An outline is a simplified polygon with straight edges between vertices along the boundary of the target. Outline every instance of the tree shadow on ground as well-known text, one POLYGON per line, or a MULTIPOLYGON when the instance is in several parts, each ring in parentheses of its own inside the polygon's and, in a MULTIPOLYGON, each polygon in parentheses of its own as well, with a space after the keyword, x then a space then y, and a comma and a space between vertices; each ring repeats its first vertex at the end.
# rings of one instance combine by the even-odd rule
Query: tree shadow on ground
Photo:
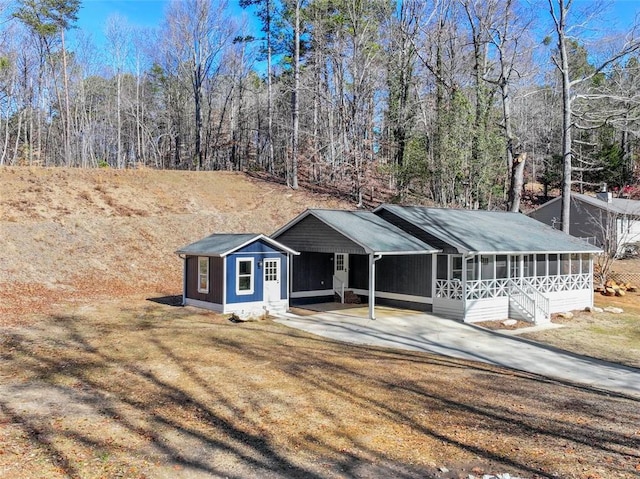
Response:
MULTIPOLYGON (((3 339, 0 396, 0 425, 11 425, 11 449, 34 453, 40 473, 50 477, 125 476, 313 478, 348 477, 449 478, 475 466, 487 472, 509 472, 530 477, 546 477, 555 472, 570 478, 570 459, 558 459, 554 451, 577 450, 581 457, 580 471, 591 468, 603 476, 633 477, 640 441, 636 434, 638 421, 637 402, 602 395, 483 364, 413 352, 348 345, 297 332, 270 322, 233 324, 213 314, 200 315, 160 303, 133 305, 93 314, 52 316, 39 330, 18 331, 3 339), (448 466, 450 473, 443 473, 439 466, 448 466)), ((14 477, 30 477, 27 467, 14 477)), ((1 467, 8 456, 0 456, 1 467)))

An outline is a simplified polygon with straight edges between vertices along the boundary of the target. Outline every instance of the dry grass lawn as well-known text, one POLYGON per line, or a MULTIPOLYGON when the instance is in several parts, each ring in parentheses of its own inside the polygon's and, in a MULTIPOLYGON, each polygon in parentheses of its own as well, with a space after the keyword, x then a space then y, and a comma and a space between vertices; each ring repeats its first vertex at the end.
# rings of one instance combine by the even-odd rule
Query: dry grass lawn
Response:
POLYGON ((599 313, 575 312, 574 318, 567 320, 557 318, 553 321, 563 324, 563 328, 523 334, 520 336, 553 345, 572 352, 622 364, 640 369, 640 293, 629 293, 624 297, 606 297, 598 294, 594 297, 596 306, 604 307, 611 306, 621 308, 624 312, 620 314, 603 312, 599 313))
POLYGON ((603 478, 632 478, 640 475, 640 410, 638 401, 490 366, 425 354, 343 344, 314 337, 269 321, 235 324, 216 314, 149 301, 131 299, 68 308, 33 322, 32 326, 2 330, 0 374, 0 478, 114 477, 287 477, 310 478, 349 477, 466 477, 471 473, 509 473, 522 477, 603 478))
MULTIPOLYGON (((201 477, 376 478, 467 478, 469 474, 508 473, 529 479, 541 477, 599 479, 640 477, 640 401, 486 365, 424 354, 343 344, 311 336, 268 321, 236 324, 214 314, 144 299, 180 293, 182 264, 172 251, 211 232, 271 232, 308 207, 354 207, 333 198, 230 173, 0 168, 0 478, 197 478, 201 477)), ((580 315, 560 329, 535 337, 564 348, 638 366, 638 298, 627 297, 624 315, 580 315)))

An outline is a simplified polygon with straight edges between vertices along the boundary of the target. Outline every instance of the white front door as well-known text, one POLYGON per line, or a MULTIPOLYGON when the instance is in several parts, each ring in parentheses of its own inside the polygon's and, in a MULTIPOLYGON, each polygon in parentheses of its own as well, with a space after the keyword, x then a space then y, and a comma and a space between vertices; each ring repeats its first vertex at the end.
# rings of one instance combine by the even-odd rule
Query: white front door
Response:
POLYGON ((344 283, 344 288, 348 287, 348 268, 349 258, 348 254, 338 253, 334 253, 334 274, 338 279, 344 283))
POLYGON ((279 301, 281 300, 280 285, 280 259, 277 258, 264 259, 264 300, 269 303, 279 301))

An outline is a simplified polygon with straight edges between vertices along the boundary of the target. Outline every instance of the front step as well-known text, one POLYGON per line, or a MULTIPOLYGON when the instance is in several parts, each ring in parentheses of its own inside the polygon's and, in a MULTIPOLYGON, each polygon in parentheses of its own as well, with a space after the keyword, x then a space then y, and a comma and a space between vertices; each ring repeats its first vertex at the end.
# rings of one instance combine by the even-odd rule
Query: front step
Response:
MULTIPOLYGON (((342 301, 346 304, 360 304, 361 300, 359 296, 351 290, 345 290, 344 293, 344 301, 342 301)), ((336 301, 340 301, 340 298, 338 294, 335 294, 336 301)))

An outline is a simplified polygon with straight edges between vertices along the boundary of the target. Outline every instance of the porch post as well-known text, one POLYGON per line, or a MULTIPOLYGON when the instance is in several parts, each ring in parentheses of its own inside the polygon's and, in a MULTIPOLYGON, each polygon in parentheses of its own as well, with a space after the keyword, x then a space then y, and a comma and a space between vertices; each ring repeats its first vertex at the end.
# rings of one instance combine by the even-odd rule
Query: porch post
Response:
POLYGON ((290 300, 292 288, 292 275, 291 273, 292 269, 291 265, 293 257, 292 253, 287 252, 287 272, 286 270, 287 285, 286 292, 287 296, 286 301, 287 299, 287 312, 290 307, 290 300))
MULTIPOLYGON (((462 260, 462 306, 463 322, 466 322, 466 301, 467 279, 467 262, 469 258, 466 253, 463 253, 462 260)), ((481 280, 482 278, 481 270, 482 268, 481 262, 481 258, 479 258, 479 264, 478 279, 481 280)))
POLYGON ((374 254, 370 252, 369 257, 369 320, 375 320, 375 261, 374 254))
POLYGON ((370 320, 375 320, 375 274, 376 270, 375 268, 375 264, 382 256, 374 253, 370 253, 369 256, 369 316, 370 320))

